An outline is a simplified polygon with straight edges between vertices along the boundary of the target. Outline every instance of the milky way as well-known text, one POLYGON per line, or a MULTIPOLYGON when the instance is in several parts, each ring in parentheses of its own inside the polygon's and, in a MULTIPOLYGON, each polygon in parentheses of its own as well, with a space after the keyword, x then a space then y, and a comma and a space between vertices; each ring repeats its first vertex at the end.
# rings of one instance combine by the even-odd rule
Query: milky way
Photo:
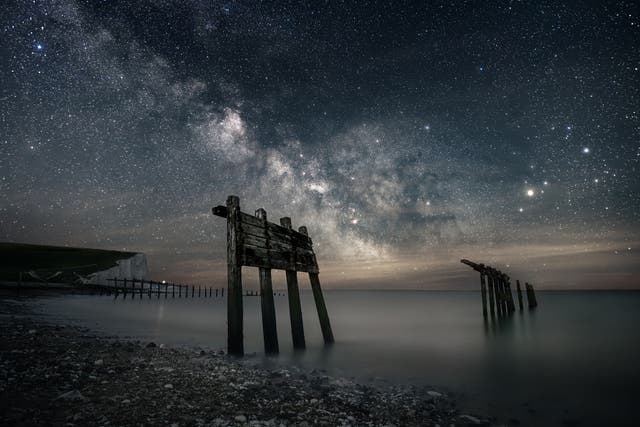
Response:
POLYGON ((640 87, 640 18, 633 2, 399 2, 322 2, 112 1, 106 2, 58 0, 2 3, 0 79, 0 236, 1 240, 142 251, 148 255, 152 277, 193 283, 223 282, 225 273, 225 223, 209 211, 235 193, 247 213, 264 206, 273 222, 283 215, 309 228, 328 287, 475 288, 475 278, 457 262, 462 257, 488 263, 545 288, 640 288, 640 173, 640 87))

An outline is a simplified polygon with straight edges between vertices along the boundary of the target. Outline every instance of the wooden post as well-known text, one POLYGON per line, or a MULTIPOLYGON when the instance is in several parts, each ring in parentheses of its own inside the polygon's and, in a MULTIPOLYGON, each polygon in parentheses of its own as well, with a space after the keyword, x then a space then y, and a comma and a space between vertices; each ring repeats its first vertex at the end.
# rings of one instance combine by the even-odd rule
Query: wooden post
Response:
POLYGON ((485 274, 481 270, 480 274, 481 288, 482 305, 483 313, 483 317, 487 317, 487 310, 486 293, 485 274))
POLYGON ((495 317, 494 293, 494 286, 493 279, 490 273, 488 273, 486 277, 489 290, 489 297, 490 313, 491 317, 495 317))
POLYGON ((517 289, 517 294, 519 306, 520 311, 524 310, 523 309, 523 303, 522 292, 519 280, 516 281, 517 289))
POLYGON ((501 308, 503 316, 505 316, 508 314, 507 303, 507 299, 506 288, 504 278, 502 274, 500 274, 499 278, 500 288, 501 308))
POLYGON ((17 294, 20 295, 20 293, 22 282, 22 272, 19 272, 19 277, 17 289, 17 294))
POLYGON ((508 295, 508 300, 509 310, 511 313, 515 312, 515 305, 511 288, 511 285, 509 277, 507 275, 506 282, 506 288, 508 295))
POLYGON ((243 342, 243 309, 242 292, 241 263, 239 251, 241 242, 239 242, 240 210, 239 198, 236 196, 229 196, 226 203, 227 209, 227 247, 228 291, 227 313, 228 321, 228 354, 243 355, 244 351, 243 342))
POLYGON ((525 287, 526 287, 528 304, 529 308, 533 308, 537 307, 537 302, 534 289, 532 285, 526 282, 525 287))
MULTIPOLYGON (((306 347, 305 343, 303 323, 300 298, 297 277, 297 272, 294 270, 286 270, 286 276, 289 299, 289 307, 293 345, 295 349, 303 349, 306 347)), ((291 220, 289 217, 284 217, 280 219, 280 224, 287 229, 292 229, 291 220)), ((295 246, 290 255, 294 260, 293 265, 295 265, 295 246)))
MULTIPOLYGON (((259 268, 259 282, 261 294, 261 305, 262 317, 263 335, 265 352, 272 354, 279 352, 279 347, 277 334, 275 306, 274 302, 272 284, 271 269, 267 268, 259 268)), ((264 236, 266 240, 266 248, 270 249, 269 234, 267 230, 267 212, 262 208, 255 211, 255 216, 264 222, 264 236)))
POLYGON ((179 293, 179 298, 183 297, 182 296, 182 285, 178 285, 179 293))
POLYGON ((198 297, 201 297, 201 285, 199 285, 198 292, 198 297))
MULTIPOLYGON (((334 342, 334 338, 326 306, 320 284, 318 273, 309 273, 309 277, 318 315, 325 344, 329 344, 334 342)), ((298 230, 302 235, 308 236, 308 231, 305 226, 301 226, 298 230)))
POLYGON ((218 288, 216 288, 215 291, 215 296, 217 299, 218 295, 218 291, 219 293, 218 288))

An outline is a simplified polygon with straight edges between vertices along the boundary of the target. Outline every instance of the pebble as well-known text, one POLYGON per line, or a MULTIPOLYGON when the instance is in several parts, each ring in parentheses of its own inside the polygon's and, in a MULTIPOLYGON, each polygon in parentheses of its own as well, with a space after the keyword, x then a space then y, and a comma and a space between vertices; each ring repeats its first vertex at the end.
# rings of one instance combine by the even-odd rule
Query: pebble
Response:
POLYGON ((62 394, 57 397, 56 400, 61 399, 59 400, 76 401, 86 401, 87 399, 79 390, 75 389, 68 392, 62 394))

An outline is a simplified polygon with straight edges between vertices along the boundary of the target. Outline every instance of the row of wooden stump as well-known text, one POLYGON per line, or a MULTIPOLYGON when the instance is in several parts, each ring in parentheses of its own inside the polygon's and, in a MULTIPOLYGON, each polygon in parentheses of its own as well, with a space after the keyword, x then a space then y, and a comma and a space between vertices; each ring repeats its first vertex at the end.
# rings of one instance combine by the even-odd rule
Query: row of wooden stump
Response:
POLYGON ((116 278, 112 279, 107 279, 114 285, 106 286, 97 286, 101 293, 114 294, 116 298, 121 294, 125 299, 128 294, 133 296, 138 295, 142 298, 145 294, 150 298, 155 294, 159 299, 162 294, 167 299, 170 295, 172 298, 179 297, 191 298, 202 297, 206 298, 219 297, 224 297, 225 292, 225 288, 216 288, 204 286, 187 285, 146 280, 132 279, 121 279, 116 278))
MULTIPOLYGON (((471 267, 480 273, 481 290, 483 313, 484 318, 488 316, 487 303, 487 290, 489 298, 489 312, 493 318, 496 314, 500 317, 513 313, 515 310, 515 305, 511 288, 510 277, 506 274, 492 267, 462 259, 461 262, 471 267)), ((527 302, 530 309, 538 306, 533 286, 529 283, 525 283, 527 302)), ((516 279, 517 294, 519 309, 523 311, 523 296, 520 281, 516 279)))

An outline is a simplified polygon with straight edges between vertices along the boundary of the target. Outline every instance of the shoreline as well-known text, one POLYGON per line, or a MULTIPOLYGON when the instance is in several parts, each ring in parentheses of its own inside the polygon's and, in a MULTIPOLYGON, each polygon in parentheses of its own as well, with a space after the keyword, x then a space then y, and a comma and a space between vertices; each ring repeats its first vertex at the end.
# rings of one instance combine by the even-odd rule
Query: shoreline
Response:
POLYGON ((296 368, 274 369, 245 364, 221 351, 208 351, 183 347, 157 345, 151 342, 135 342, 117 337, 103 335, 89 329, 50 319, 32 312, 23 301, 1 298, 0 303, 2 318, 0 325, 0 425, 114 425, 281 426, 342 425, 361 426, 412 426, 491 425, 491 420, 460 413, 452 397, 426 387, 373 385, 296 368))

